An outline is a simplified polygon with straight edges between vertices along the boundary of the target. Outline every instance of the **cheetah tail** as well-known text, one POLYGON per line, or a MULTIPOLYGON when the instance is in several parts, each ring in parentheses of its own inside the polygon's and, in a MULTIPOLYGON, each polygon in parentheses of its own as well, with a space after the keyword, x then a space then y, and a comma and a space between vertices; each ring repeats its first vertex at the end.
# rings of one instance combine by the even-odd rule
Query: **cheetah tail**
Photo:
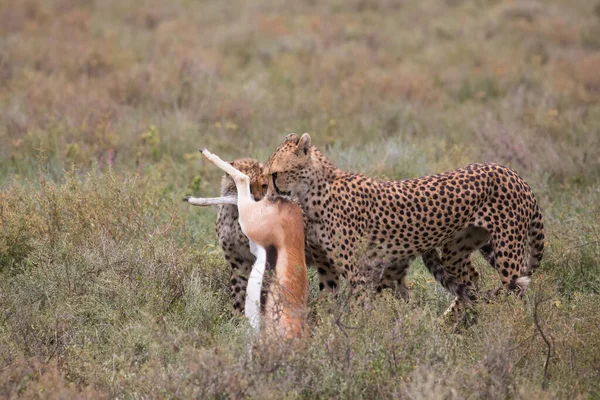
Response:
POLYGON ((537 201, 535 203, 534 213, 530 221, 528 235, 528 242, 530 255, 527 268, 523 276, 531 276, 533 273, 539 266, 543 256, 544 250, 544 228, 542 216, 537 201))
POLYGON ((441 285, 464 302, 469 303, 478 299, 473 289, 461 281, 454 275, 450 273, 444 268, 438 253, 436 249, 431 249, 422 254, 422 258, 424 263, 430 272, 441 285))

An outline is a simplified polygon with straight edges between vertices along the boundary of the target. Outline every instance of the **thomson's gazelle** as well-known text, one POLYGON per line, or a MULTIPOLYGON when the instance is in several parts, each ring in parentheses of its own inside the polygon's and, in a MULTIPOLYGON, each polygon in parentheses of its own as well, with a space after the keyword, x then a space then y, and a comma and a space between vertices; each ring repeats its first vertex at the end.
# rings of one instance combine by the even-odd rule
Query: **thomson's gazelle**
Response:
POLYGON ((235 204, 236 200, 239 212, 239 222, 243 232, 249 238, 251 251, 257 257, 248 281, 245 309, 245 314, 256 331, 260 328, 261 314, 265 320, 267 331, 280 333, 289 338, 303 336, 307 331, 307 313, 308 279, 305 258, 304 221, 301 207, 297 203, 282 197, 266 197, 256 202, 251 194, 249 177, 204 148, 200 152, 212 163, 226 172, 233 178, 237 189, 237 199, 230 197, 207 199, 189 197, 185 199, 192 205, 235 204), (269 287, 266 300, 261 304, 261 292, 264 274, 269 271, 274 271, 274 278, 269 287))

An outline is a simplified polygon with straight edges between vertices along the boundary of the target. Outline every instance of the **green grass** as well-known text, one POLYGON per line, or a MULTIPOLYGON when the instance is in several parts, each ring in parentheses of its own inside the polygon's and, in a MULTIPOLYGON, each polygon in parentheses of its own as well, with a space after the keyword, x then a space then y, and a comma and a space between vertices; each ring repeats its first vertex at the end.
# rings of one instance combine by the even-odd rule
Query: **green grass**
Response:
MULTIPOLYGON (((600 394, 600 63, 598 6, 590 2, 410 1, 192 2, 63 0, 0 2, 0 397, 175 398, 597 398, 600 394), (341 168, 383 178, 400 179, 440 172, 474 162, 495 161, 518 170, 535 191, 545 215, 547 254, 524 300, 504 297, 475 309, 468 328, 456 333, 439 318, 451 300, 417 260, 410 271, 411 299, 407 304, 386 292, 365 307, 345 304, 345 297, 321 299, 311 270, 311 339, 296 349, 280 343, 258 342, 251 358, 246 320, 233 314, 229 298, 229 272, 214 234, 215 210, 189 207, 180 201, 185 194, 216 196, 221 172, 201 159, 196 149, 203 146, 228 159, 251 156, 264 161, 289 132, 310 132, 314 142, 341 168)), ((497 274, 476 256, 484 290, 497 287, 497 274)))

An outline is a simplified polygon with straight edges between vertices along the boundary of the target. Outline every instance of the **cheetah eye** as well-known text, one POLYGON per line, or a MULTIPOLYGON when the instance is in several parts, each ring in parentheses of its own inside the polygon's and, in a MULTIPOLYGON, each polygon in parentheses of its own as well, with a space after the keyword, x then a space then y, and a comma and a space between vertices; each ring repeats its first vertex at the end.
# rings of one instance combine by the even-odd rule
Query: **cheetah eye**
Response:
POLYGON ((268 189, 268 184, 262 184, 262 189, 264 190, 268 189))

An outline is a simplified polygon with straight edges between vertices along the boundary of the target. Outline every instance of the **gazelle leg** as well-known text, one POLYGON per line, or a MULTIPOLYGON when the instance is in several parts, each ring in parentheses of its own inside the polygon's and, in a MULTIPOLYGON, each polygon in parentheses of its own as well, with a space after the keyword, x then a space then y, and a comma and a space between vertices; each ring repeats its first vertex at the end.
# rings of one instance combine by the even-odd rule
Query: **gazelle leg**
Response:
POLYGON ((238 194, 238 204, 243 201, 250 201, 254 202, 250 189, 250 178, 216 155, 210 152, 205 148, 199 150, 209 161, 230 175, 235 182, 238 194))
MULTIPOLYGON (((250 250, 256 257, 256 261, 251 270, 246 291, 245 314, 254 330, 257 331, 260 326, 260 299, 262 290, 262 286, 266 264, 266 252, 264 248, 258 245, 249 237, 250 250)), ((212 163, 223 170, 232 177, 236 185, 238 195, 237 202, 239 213, 239 220, 242 232, 247 233, 243 224, 245 205, 256 202, 250 192, 250 181, 249 177, 226 162, 221 159, 216 155, 211 153, 205 148, 200 150, 203 155, 212 163)))
POLYGON ((260 327, 260 307, 261 295, 266 264, 266 252, 264 248, 255 244, 254 242, 250 241, 251 252, 255 255, 256 259, 249 276, 246 290, 245 315, 249 320, 252 327, 255 331, 258 331, 260 327))

